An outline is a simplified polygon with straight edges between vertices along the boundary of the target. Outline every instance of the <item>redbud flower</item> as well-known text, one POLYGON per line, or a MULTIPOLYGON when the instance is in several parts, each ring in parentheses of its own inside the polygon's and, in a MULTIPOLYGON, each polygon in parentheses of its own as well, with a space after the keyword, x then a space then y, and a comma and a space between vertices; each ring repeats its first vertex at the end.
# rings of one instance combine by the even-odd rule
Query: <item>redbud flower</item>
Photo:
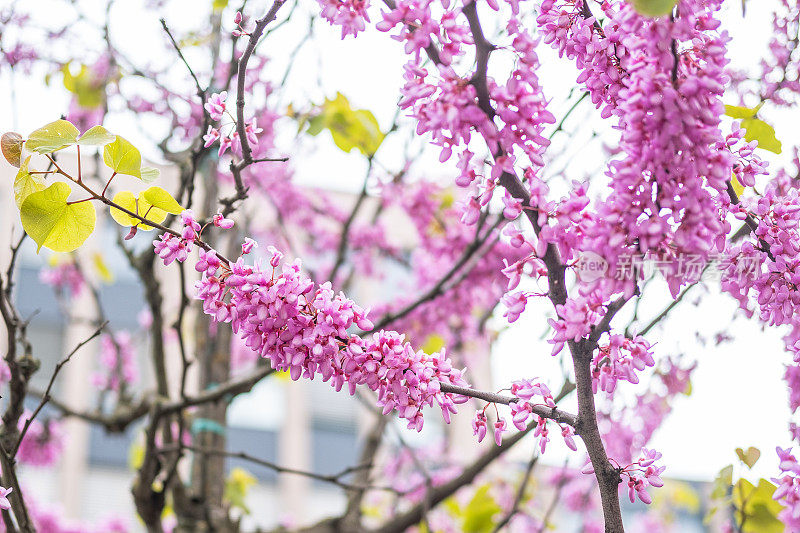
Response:
POLYGON ((204 107, 213 121, 221 120, 226 108, 225 101, 227 97, 227 91, 212 94, 204 106, 204 107))
POLYGON ((243 244, 242 245, 242 254, 245 255, 249 254, 252 250, 258 246, 258 245, 255 241, 251 239, 246 237, 243 244))
POLYGON ((234 225, 234 221, 230 219, 225 218, 221 213, 217 213, 211 217, 214 225, 223 229, 231 229, 234 225))
POLYGON ((572 427, 565 424, 562 428, 562 436, 564 440, 566 445, 573 451, 577 451, 577 446, 575 442, 573 437, 574 431, 572 427))
POLYGON ((8 488, 0 487, 0 509, 7 510, 11 508, 11 505, 8 499, 8 495, 13 491, 13 488, 8 488))
POLYGON ((494 423, 494 436, 496 444, 499 446, 502 444, 502 435, 506 430, 506 422, 504 418, 500 418, 499 420, 494 423))
POLYGON ((520 316, 524 312, 527 301, 527 296, 522 290, 514 293, 504 295, 500 301, 508 308, 502 316, 507 317, 509 323, 515 322, 520 316))
POLYGON ((256 118, 253 118, 250 122, 246 124, 245 131, 249 143, 253 145, 257 145, 259 141, 258 140, 257 134, 261 133, 264 129, 257 127, 256 122, 256 118))
POLYGON ((472 420, 473 434, 477 435, 479 444, 485 437, 487 432, 487 420, 485 415, 482 411, 477 411, 474 419, 472 420))
POLYGON ((204 149, 209 147, 220 138, 220 134, 219 130, 210 125, 209 124, 207 132, 203 137, 204 143, 204 149))
POLYGON ((229 137, 220 137, 220 146, 218 152, 218 156, 221 157, 232 145, 232 139, 229 137))

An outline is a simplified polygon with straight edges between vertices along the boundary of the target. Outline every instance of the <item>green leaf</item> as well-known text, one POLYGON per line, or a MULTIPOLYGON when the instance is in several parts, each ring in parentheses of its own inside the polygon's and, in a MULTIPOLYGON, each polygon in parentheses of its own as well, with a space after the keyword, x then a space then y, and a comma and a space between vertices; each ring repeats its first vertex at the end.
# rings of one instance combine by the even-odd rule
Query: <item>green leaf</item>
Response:
MULTIPOLYGON (((154 206, 141 197, 137 198, 130 191, 121 191, 114 196, 112 202, 125 209, 146 218, 150 221, 161 224, 166 218, 167 213, 163 210, 154 206)), ((119 209, 111 206, 110 213, 115 222, 122 226, 129 227, 135 226, 144 231, 151 231, 154 227, 143 223, 138 219, 119 209)))
POLYGON ((650 17, 657 17, 666 15, 672 12, 673 9, 677 3, 677 0, 632 0, 632 4, 634 8, 639 14, 650 17))
POLYGON ((711 495, 711 499, 721 499, 727 496, 732 484, 733 465, 729 465, 720 470, 714 481, 711 495))
POLYGON ((13 166, 19 168, 21 163, 21 157, 22 147, 24 140, 20 135, 14 132, 5 132, 0 139, 0 148, 5 159, 13 166))
POLYGON ((742 193, 745 191, 745 187, 741 184, 735 174, 736 173, 732 173, 731 184, 737 196, 737 197, 741 197, 742 193))
POLYGON ((160 177, 160 170, 156 168, 152 167, 142 167, 141 169, 140 178, 146 183, 152 183, 160 177))
POLYGON ((775 485, 764 479, 760 479, 757 486, 744 479, 739 479, 733 492, 733 503, 736 509, 735 516, 737 522, 741 527, 742 533, 781 533, 785 530, 782 522, 776 517, 783 507, 780 503, 771 498, 776 488, 775 485))
POLYGON ((246 497, 250 487, 256 484, 256 478, 242 468, 236 467, 231 472, 225 483, 224 498, 229 502, 232 507, 237 507, 243 510, 247 514, 251 513, 245 503, 246 497))
POLYGON ((493 529, 494 524, 492 518, 503 510, 500 507, 494 499, 489 493, 491 486, 487 483, 478 488, 470 502, 463 508, 463 515, 464 519, 461 530, 465 533, 490 533, 493 529))
POLYGON ((106 145, 115 141, 117 135, 111 134, 105 127, 98 125, 87 130, 84 134, 80 136, 77 142, 78 145, 88 145, 101 146, 106 145))
POLYGON ((79 134, 79 130, 74 125, 67 121, 59 119, 36 130, 30 134, 25 144, 27 150, 43 154, 50 153, 75 144, 79 134))
POLYGON ((782 144, 776 137, 774 128, 763 120, 756 118, 758 112, 764 104, 764 101, 754 108, 750 108, 738 106, 725 105, 725 115, 737 119, 741 119, 741 127, 746 130, 745 139, 749 142, 756 140, 760 148, 771 151, 778 154, 782 153, 782 144))
POLYGON ((718 510, 729 504, 729 495, 732 483, 733 465, 728 465, 720 470, 713 483, 710 498, 712 504, 703 519, 703 524, 708 525, 718 510))
MULTIPOLYGON (((116 194, 112 200, 113 203, 127 210, 138 214, 137 205, 137 200, 131 191, 121 191, 116 194)), ((140 221, 127 213, 115 207, 110 207, 110 214, 112 219, 120 225, 127 227, 136 226, 140 221)))
POLYGON ((425 343, 422 345, 421 350, 428 354, 438 353, 445 345, 445 339, 441 336, 436 334, 432 334, 426 338, 425 343))
POLYGON ((69 63, 62 66, 63 82, 66 89, 75 95, 79 106, 88 109, 97 108, 103 104, 105 97, 105 86, 102 79, 100 81, 87 65, 81 65, 80 69, 77 75, 73 75, 69 67, 69 63))
POLYGON ((761 454, 759 449, 754 447, 750 447, 745 451, 741 448, 736 448, 735 452, 739 458, 741 462, 745 464, 748 468, 752 468, 759 459, 761 454))
POLYGON ((750 108, 739 106, 735 106, 725 105, 725 115, 735 119, 742 119, 751 118, 755 116, 755 115, 763 104, 761 104, 755 108, 750 108))
POLYGON ((776 137, 774 128, 762 120, 755 118, 747 118, 742 120, 741 125, 746 130, 745 139, 749 142, 756 140, 760 148, 779 154, 782 152, 782 144, 776 137))
POLYGON ((321 112, 308 120, 308 127, 307 132, 312 135, 317 135, 324 129, 328 129, 331 133, 334 142, 342 151, 349 152, 356 148, 366 155, 371 156, 377 151, 385 136, 381 131, 377 120, 369 110, 353 110, 345 96, 338 92, 334 100, 326 99, 321 108, 321 112))
POLYGON ((129 449, 128 456, 128 466, 130 470, 138 470, 144 462, 145 452, 145 447, 139 440, 135 440, 131 445, 129 449))
POLYGON ((136 177, 141 177, 141 155, 139 150, 121 136, 117 136, 115 141, 109 144, 105 145, 103 157, 104 163, 116 173, 130 175, 136 177))
POLYGON ((80 247, 94 230, 96 219, 95 209, 90 202, 83 202, 71 204, 66 203, 72 189, 64 182, 56 182, 44 190, 30 194, 25 199, 20 208, 22 224, 26 232, 38 245, 37 252, 44 246, 56 252, 70 252, 80 247))
POLYGON ((92 264, 96 273, 103 282, 110 284, 114 282, 114 276, 108 265, 105 260, 102 254, 98 252, 92 253, 92 264))
POLYGON ((30 157, 28 157, 25 162, 21 165, 14 181, 14 191, 16 204, 19 209, 25 199, 31 194, 45 189, 44 181, 37 175, 29 173, 28 168, 30 157))
POLYGON ((139 196, 145 199, 148 203, 169 213, 176 215, 182 213, 185 209, 173 198, 171 194, 161 187, 155 186, 151 186, 139 196))
POLYGON ((213 0, 212 7, 215 11, 222 11, 228 6, 229 0, 213 0))

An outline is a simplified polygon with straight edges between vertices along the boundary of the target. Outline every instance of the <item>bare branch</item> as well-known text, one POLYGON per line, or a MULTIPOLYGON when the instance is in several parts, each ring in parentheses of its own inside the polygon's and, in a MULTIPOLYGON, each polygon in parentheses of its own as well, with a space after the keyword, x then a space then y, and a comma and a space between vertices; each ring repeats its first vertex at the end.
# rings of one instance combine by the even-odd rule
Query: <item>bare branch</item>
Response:
POLYGON ((14 448, 11 452, 11 458, 15 457, 24 438, 30 426, 40 412, 51 398, 50 393, 57 377, 61 370, 81 348, 99 336, 107 324, 105 321, 87 338, 76 345, 72 351, 56 365, 44 393, 41 398, 40 402, 31 415, 26 421, 21 431, 17 442, 14 448))

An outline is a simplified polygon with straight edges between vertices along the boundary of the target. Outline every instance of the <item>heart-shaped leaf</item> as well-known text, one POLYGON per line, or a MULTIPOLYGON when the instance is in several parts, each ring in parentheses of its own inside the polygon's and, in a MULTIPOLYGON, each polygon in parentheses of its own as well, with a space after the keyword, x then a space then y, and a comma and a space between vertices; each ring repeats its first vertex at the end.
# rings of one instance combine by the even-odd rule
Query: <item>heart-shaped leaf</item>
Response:
POLYGON ((736 448, 735 452, 741 461, 749 468, 753 467, 760 457, 760 450, 754 447, 749 447, 746 451, 741 448, 736 448))
POLYGON ((121 136, 117 136, 113 143, 105 145, 103 157, 104 163, 115 172, 120 174, 124 174, 136 177, 141 177, 141 155, 138 149, 121 136))
MULTIPOLYGON (((166 219, 167 213, 163 210, 154 206, 141 197, 137 198, 130 191, 123 191, 116 194, 113 199, 114 203, 131 212, 139 215, 155 223, 161 223, 166 219)), ((143 223, 139 219, 112 206, 110 213, 113 219, 119 224, 126 227, 138 226, 139 229, 146 231, 151 231, 154 227, 143 223)))
POLYGON ((44 190, 32 193, 26 197, 20 208, 22 224, 26 232, 38 245, 37 252, 44 246, 56 252, 71 252, 81 246, 94 230, 96 219, 95 209, 90 202, 82 202, 71 204, 66 203, 72 189, 64 182, 55 182, 44 190))
POLYGON ((29 173, 28 168, 30 157, 28 157, 25 162, 21 165, 14 182, 15 201, 18 208, 20 208, 25 199, 31 194, 45 189, 44 181, 37 175, 29 173))
POLYGON ((75 144, 79 134, 79 130, 72 124, 66 120, 60 119, 44 126, 36 130, 30 134, 25 144, 27 150, 43 154, 50 153, 75 144))
POLYGON ((180 214, 185 210, 172 196, 169 192, 162 188, 157 186, 151 186, 142 193, 140 197, 145 199, 148 203, 169 213, 174 214, 180 214))
POLYGON ((21 163, 21 157, 22 147, 24 140, 20 135, 14 132, 6 132, 0 138, 0 148, 4 157, 11 165, 19 168, 21 163))
POLYGON ((88 145, 101 146, 106 145, 115 141, 117 135, 111 134, 105 127, 98 125, 91 128, 81 135, 77 142, 78 145, 88 145))

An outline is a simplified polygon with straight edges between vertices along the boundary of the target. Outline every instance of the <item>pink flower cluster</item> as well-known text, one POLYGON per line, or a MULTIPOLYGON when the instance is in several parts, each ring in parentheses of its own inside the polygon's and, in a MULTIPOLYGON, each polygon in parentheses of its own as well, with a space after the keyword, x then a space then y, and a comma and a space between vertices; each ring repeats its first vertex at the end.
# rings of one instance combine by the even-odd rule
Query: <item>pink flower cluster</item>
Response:
POLYGON ((174 261, 184 262, 192 250, 195 240, 199 238, 201 227, 194 217, 194 213, 190 210, 185 210, 181 215, 181 220, 184 226, 180 237, 167 233, 162 234, 159 239, 154 241, 154 251, 163 261, 165 265, 169 265, 174 261))
POLYGON ((778 486, 773 494, 773 498, 781 503, 784 507, 777 516, 785 525, 787 531, 795 531, 800 530, 800 464, 791 452, 791 449, 782 449, 776 448, 779 460, 780 477, 771 479, 778 486))
POLYGON ((101 370, 93 374, 92 379, 94 386, 103 390, 118 391, 130 385, 135 384, 138 378, 138 372, 136 362, 136 354, 130 333, 126 331, 121 331, 113 335, 105 334, 101 339, 101 346, 99 355, 101 370))
POLYGON ((351 35, 355 36, 365 29, 365 23, 370 21, 367 11, 369 4, 369 0, 318 0, 322 9, 320 15, 331 24, 341 26, 341 38, 344 39, 347 35, 351 35))
MULTIPOLYGON (((622 63, 627 73, 615 112, 619 118, 623 158, 611 163, 609 170, 613 192, 598 208, 598 220, 603 222, 593 227, 590 249, 607 259, 611 269, 615 269, 621 252, 649 253, 669 260, 679 254, 691 254, 706 258, 714 249, 723 250, 725 235, 730 227, 717 207, 727 195, 727 184, 734 159, 723 143, 719 125, 724 108, 721 99, 726 82, 725 33, 716 33, 720 22, 713 17, 719 3, 684 0, 674 21, 667 17, 652 19, 640 16, 629 5, 620 11, 618 20, 623 34, 622 43, 629 54, 622 63)), ((675 273, 664 272, 673 295, 687 279, 675 273)))
MULTIPOLYGON (((237 155, 242 155, 241 141, 234 117, 226 109, 227 91, 213 94, 203 106, 213 121, 221 121, 227 113, 234 122, 225 125, 230 126, 228 134, 223 134, 221 128, 224 126, 216 127, 209 125, 206 133, 203 137, 205 149, 211 147, 215 142, 219 142, 218 156, 220 157, 230 149, 237 155)), ((262 133, 263 129, 258 127, 256 117, 245 123, 245 133, 249 144, 253 147, 257 146, 259 142, 258 134, 262 133)))
MULTIPOLYGON (((530 419, 535 416, 537 424, 534 430, 534 436, 539 438, 540 453, 544 453, 549 439, 548 419, 534 413, 533 410, 535 406, 542 406, 550 408, 556 407, 552 394, 548 387, 543 383, 528 379, 515 381, 511 387, 511 393, 521 401, 510 402, 510 407, 513 425, 520 431, 524 431, 527 427, 530 419), (536 402, 531 401, 537 396, 541 397, 541 402, 536 402)), ((491 404, 487 404, 484 409, 476 412, 472 422, 473 434, 477 436, 478 443, 484 439, 488 431, 486 410, 491 404)), ((559 424, 562 437, 569 448, 576 452, 577 446, 574 440, 574 431, 572 427, 566 424, 559 424)), ((502 435, 507 429, 506 420, 499 416, 494 424, 494 440, 499 447, 502 443, 502 435)))
POLYGON ((654 367, 655 361, 651 352, 651 345, 643 337, 637 336, 631 339, 623 335, 610 335, 608 344, 599 347, 592 360, 592 382, 593 392, 597 393, 599 389, 613 395, 619 379, 634 384, 640 383, 637 372, 641 372, 647 367, 654 367))
POLYGON ((612 9, 617 7, 614 2, 604 2, 606 14, 611 19, 602 29, 596 17, 584 17, 581 12, 583 0, 543 0, 537 22, 544 36, 544 42, 558 50, 560 56, 575 60, 576 65, 581 72, 576 81, 586 87, 595 106, 601 110, 601 118, 610 118, 617 106, 620 91, 624 88, 623 79, 626 75, 620 61, 626 57, 627 52, 621 40, 620 28, 612 9))
MULTIPOLYGON (((660 476, 666 468, 663 466, 656 466, 655 462, 661 458, 662 454, 654 450, 643 448, 639 459, 635 462, 620 469, 621 475, 627 477, 628 495, 631 503, 635 503, 637 496, 640 501, 646 504, 650 504, 652 500, 647 490, 647 486, 662 487, 664 483, 660 476)), ((590 474, 594 473, 594 468, 590 462, 581 471, 585 474, 590 474)))
POLYGON ((762 61, 762 73, 759 79, 761 90, 760 96, 762 100, 767 100, 780 105, 792 105, 792 96, 800 95, 800 61, 797 56, 798 45, 797 30, 800 19, 800 5, 794 0, 780 0, 781 7, 773 14, 773 31, 769 46, 770 56, 762 61))
POLYGON ((85 284, 85 279, 75 263, 71 259, 58 263, 54 266, 42 268, 39 273, 39 281, 44 284, 52 286, 56 291, 61 292, 68 291, 71 297, 75 297, 79 296, 85 284))
MULTIPOLYGON (((21 463, 37 466, 52 466, 59 457, 63 448, 64 440, 60 421, 50 420, 41 421, 37 419, 32 422, 21 443, 16 457, 21 463)), ((20 431, 31 414, 26 412, 19 420, 20 431)))
POLYGON ((386 413, 396 410, 399 416, 407 420, 410 428, 423 429, 423 407, 438 404, 447 423, 456 406, 467 398, 441 392, 439 383, 466 385, 461 370, 455 369, 444 353, 428 354, 414 350, 401 334, 391 331, 381 331, 364 338, 349 332, 354 326, 368 332, 373 326, 365 311, 343 295, 334 293, 329 283, 318 285, 301 273, 299 261, 281 265, 282 254, 272 248, 267 264, 246 265, 241 257, 228 267, 209 262, 209 252, 204 253, 195 269, 204 273, 197 285, 197 297, 202 300, 204 311, 218 322, 231 322, 232 328, 252 350, 269 359, 273 368, 289 372, 292 379, 321 377, 339 391, 346 383, 352 395, 358 385, 365 385, 378 394, 378 403, 386 413))

